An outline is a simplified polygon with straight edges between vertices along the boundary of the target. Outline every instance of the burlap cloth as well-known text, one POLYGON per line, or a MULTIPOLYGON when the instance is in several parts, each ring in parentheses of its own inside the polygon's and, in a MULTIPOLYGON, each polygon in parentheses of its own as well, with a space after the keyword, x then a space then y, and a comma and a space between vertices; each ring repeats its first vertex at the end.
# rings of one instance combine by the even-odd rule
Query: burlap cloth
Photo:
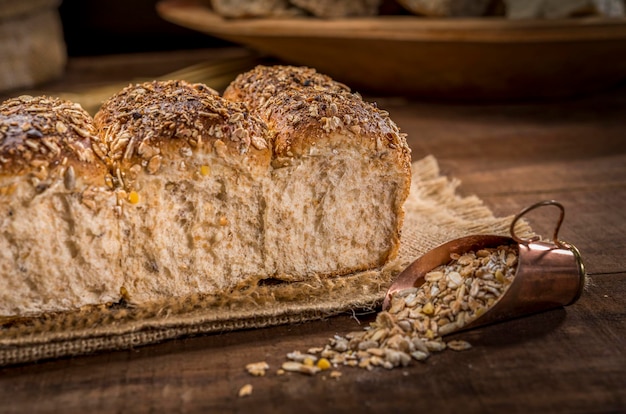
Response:
MULTIPOLYGON (((399 257, 384 268, 336 278, 312 280, 306 282, 274 284, 240 288, 221 296, 197 296, 177 299, 144 307, 105 306, 68 313, 49 315, 39 318, 4 322, 0 328, 0 366, 106 351, 127 349, 180 337, 300 322, 322 318, 353 310, 376 309, 381 303, 387 288, 393 279, 404 267, 427 251, 449 240, 471 234, 493 234, 508 235, 512 217, 496 218, 478 197, 460 197, 456 192, 459 182, 440 175, 435 157, 429 156, 414 163, 411 192, 405 206, 406 213, 399 257)), ((520 221, 518 235, 531 232, 526 223, 520 221)))

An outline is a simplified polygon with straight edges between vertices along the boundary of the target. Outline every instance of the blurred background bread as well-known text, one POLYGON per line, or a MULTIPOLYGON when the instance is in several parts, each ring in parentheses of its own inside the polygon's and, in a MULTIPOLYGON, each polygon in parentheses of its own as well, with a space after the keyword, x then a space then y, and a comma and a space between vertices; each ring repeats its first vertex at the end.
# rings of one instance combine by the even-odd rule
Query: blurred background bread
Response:
POLYGON ((222 16, 229 18, 244 18, 267 17, 280 17, 293 16, 303 14, 301 10, 290 4, 288 0, 210 0, 210 4, 213 9, 222 16))
POLYGON ((379 12, 379 8, 381 4, 381 0, 290 0, 291 3, 316 17, 327 18, 336 18, 366 16, 376 16, 379 12))
POLYGON ((430 17, 449 17, 472 16, 482 16, 486 14, 490 4, 494 0, 397 0, 401 5, 414 14, 430 17))
POLYGON ((60 1, 56 0, 0 0, 0 91, 6 91, 37 86, 61 76, 65 68, 67 56, 62 24, 58 9, 60 1))

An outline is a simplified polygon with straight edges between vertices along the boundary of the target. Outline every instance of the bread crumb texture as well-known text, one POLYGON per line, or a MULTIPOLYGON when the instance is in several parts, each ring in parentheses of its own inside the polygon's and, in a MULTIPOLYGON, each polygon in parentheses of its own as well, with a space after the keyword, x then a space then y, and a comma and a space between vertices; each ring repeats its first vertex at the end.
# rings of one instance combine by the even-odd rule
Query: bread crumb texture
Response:
POLYGON ((338 82, 308 67, 260 66, 235 79, 222 96, 206 86, 178 80, 133 83, 108 99, 93 119, 76 103, 50 97, 18 97, 0 104, 0 205, 2 209, 0 240, 0 317, 20 317, 103 306, 113 310, 210 295, 227 297, 235 292, 254 292, 257 287, 274 283, 320 281, 382 267, 397 255, 406 199, 410 184, 410 150, 403 135, 388 114, 338 82))

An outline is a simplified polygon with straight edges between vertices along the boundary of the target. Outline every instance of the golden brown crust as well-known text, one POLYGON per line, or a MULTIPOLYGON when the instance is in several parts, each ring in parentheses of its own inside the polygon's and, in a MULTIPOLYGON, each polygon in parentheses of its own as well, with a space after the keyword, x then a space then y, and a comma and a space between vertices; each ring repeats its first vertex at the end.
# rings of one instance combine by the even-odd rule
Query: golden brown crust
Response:
POLYGON ((378 109, 375 105, 364 101, 359 94, 351 93, 348 87, 308 67, 282 66, 267 66, 259 65, 250 71, 239 75, 224 92, 225 98, 244 102, 253 111, 258 112, 261 116, 276 133, 274 145, 274 156, 280 164, 281 158, 303 156, 311 152, 315 147, 328 146, 339 149, 353 146, 379 154, 387 153, 396 158, 395 162, 410 175, 410 151, 404 135, 390 118, 388 112, 378 109))
POLYGON ((107 162, 113 175, 114 185, 125 186, 123 182, 125 171, 138 165, 150 174, 158 173, 164 157, 182 157, 202 148, 219 151, 224 148, 231 157, 244 159, 253 164, 268 164, 270 155, 271 135, 264 122, 249 113, 243 104, 224 100, 213 90, 202 84, 193 84, 183 81, 152 81, 128 86, 108 99, 95 116, 95 122, 101 136, 108 147, 107 162))
POLYGON ((397 162, 409 171, 410 165, 410 150, 406 142, 405 135, 401 133, 395 123, 389 118, 388 113, 352 94, 328 92, 313 92, 306 94, 290 91, 272 97, 259 109, 264 118, 268 120, 269 125, 277 131, 274 148, 275 155, 279 157, 306 156, 311 150, 324 146, 339 150, 348 146, 379 154, 392 152, 397 155, 397 162))
POLYGON ((314 68, 279 65, 269 66, 259 65, 251 70, 238 76, 226 89, 223 95, 226 99, 245 102, 252 109, 256 109, 264 104, 269 99, 284 92, 293 91, 307 94, 312 91, 323 91, 343 93, 350 93, 350 88, 343 84, 335 81, 327 75, 320 74, 314 68))
POLYGON ((57 98, 44 96, 35 97, 21 96, 4 101, 0 106, 0 175, 20 175, 35 171, 40 176, 46 177, 60 166, 65 167, 68 163, 75 168, 80 168, 83 173, 103 174, 105 167, 95 154, 100 143, 91 118, 87 112, 78 104, 57 98))

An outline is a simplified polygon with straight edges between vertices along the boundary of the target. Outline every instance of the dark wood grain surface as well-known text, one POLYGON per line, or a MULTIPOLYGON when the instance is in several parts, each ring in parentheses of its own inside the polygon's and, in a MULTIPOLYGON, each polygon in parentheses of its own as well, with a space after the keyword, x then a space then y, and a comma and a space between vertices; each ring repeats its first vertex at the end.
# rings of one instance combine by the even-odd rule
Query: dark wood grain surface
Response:
MULTIPOLYGON (((187 338, 131 350, 37 363, 0 369, 0 413, 198 412, 296 413, 363 412, 482 413, 611 413, 626 412, 626 186, 626 88, 616 88, 601 94, 558 102, 475 105, 460 105, 411 101, 398 97, 369 97, 386 109, 408 137, 415 160, 432 153, 438 159, 443 175, 460 180, 459 195, 477 195, 497 215, 509 215, 536 201, 555 198, 565 206, 566 217, 559 237, 579 247, 591 280, 580 300, 575 305, 455 335, 474 344, 472 349, 462 352, 447 351, 403 369, 370 371, 342 367, 339 380, 322 374, 312 377, 296 374, 277 376, 275 372, 288 352, 326 344, 328 337, 360 329, 374 318, 374 314, 348 314, 304 324, 187 338), (272 368, 265 377, 251 377, 244 368, 247 363, 266 360, 272 368), (254 386, 252 395, 239 399, 237 390, 247 382, 254 386)), ((64 90, 136 77, 157 76, 191 63, 216 56, 215 51, 149 55, 144 65, 140 56, 87 58, 70 60, 67 75, 49 90, 64 90)), ((528 216, 536 232, 551 234, 554 219, 545 214, 528 216)))

